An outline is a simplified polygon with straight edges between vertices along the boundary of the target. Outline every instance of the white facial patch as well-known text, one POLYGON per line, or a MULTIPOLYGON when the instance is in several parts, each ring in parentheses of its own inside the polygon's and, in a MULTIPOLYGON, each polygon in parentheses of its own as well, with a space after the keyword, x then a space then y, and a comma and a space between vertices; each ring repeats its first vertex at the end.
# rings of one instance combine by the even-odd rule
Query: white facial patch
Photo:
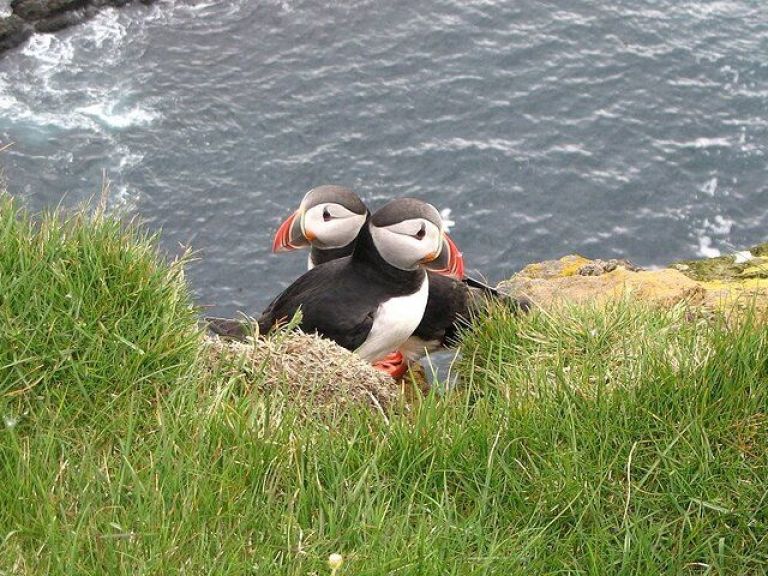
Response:
POLYGON ((367 361, 372 362, 382 359, 399 347, 411 336, 421 322, 426 306, 429 290, 428 274, 425 274, 420 288, 415 294, 392 298, 380 304, 375 313, 372 327, 365 341, 355 352, 367 361))
POLYGON ((340 204, 332 203, 323 203, 306 210, 303 215, 302 226, 305 236, 309 235, 315 238, 310 243, 318 248, 337 248, 345 246, 354 240, 365 222, 366 216, 352 212, 340 204))
POLYGON ((424 259, 431 255, 437 255, 442 247, 442 232, 436 225, 429 221, 421 218, 407 220, 381 228, 371 225, 370 229, 374 244, 381 255, 389 264, 403 270, 409 270, 416 269, 424 259))

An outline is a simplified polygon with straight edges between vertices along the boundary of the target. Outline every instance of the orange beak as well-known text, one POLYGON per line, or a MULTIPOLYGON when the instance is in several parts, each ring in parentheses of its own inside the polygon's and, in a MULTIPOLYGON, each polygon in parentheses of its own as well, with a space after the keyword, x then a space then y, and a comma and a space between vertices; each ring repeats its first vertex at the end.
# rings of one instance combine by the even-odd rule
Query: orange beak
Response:
POLYGON ((438 255, 434 258, 426 265, 427 269, 431 270, 439 274, 448 276, 460 280, 464 278, 464 263, 462 254, 454 242, 448 234, 444 234, 442 248, 438 255))
POLYGON ((308 246, 311 239, 306 238, 301 228, 301 211, 296 211, 281 224, 275 234, 273 241, 272 250, 276 253, 295 250, 308 246))

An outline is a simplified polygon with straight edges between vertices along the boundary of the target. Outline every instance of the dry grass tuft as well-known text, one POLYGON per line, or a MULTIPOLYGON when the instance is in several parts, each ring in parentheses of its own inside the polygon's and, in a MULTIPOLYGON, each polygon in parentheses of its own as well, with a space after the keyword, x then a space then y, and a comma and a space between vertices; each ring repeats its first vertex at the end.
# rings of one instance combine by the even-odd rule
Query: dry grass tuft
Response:
POLYGON ((204 344, 206 369, 229 378, 241 381, 248 391, 256 387, 261 392, 279 391, 287 393, 287 397, 300 401, 302 408, 310 411, 340 408, 349 403, 365 404, 383 412, 388 412, 397 404, 401 394, 401 386, 385 374, 376 370, 358 356, 328 340, 315 335, 292 331, 279 333, 272 338, 249 338, 247 342, 227 340, 213 336, 205 337, 204 344))

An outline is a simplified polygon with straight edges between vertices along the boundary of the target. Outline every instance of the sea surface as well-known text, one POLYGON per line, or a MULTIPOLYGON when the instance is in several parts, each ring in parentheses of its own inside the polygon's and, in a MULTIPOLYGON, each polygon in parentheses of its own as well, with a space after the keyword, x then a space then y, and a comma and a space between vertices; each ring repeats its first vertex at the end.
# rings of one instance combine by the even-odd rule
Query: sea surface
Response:
POLYGON ((271 255, 271 235, 311 186, 332 183, 350 186, 374 208, 399 195, 415 196, 432 202, 454 221, 452 232, 471 270, 495 283, 530 262, 577 252, 601 258, 628 258, 644 266, 662 265, 674 259, 725 254, 768 239, 768 9, 764 0, 639 0, 481 1, 462 0, 318 2, 229 0, 199 2, 178 0, 106 10, 89 22, 52 35, 36 35, 0 60, 0 147, 13 143, 0 157, 9 190, 34 211, 58 205, 73 206, 98 196, 105 177, 110 181, 110 209, 141 218, 151 230, 162 230, 161 248, 171 257, 191 247, 198 257, 188 270, 198 303, 214 314, 257 313, 304 269, 305 254, 271 255))

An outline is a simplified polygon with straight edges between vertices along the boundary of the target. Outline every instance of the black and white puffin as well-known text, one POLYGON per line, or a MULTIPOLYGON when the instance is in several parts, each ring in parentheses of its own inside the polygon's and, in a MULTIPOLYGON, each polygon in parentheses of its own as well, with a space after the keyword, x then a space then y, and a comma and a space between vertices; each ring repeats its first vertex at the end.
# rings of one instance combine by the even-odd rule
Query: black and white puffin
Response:
MULTIPOLYGON (((413 198, 399 198, 391 201, 368 218, 360 229, 351 255, 317 265, 294 282, 270 304, 258 320, 260 333, 266 334, 276 324, 289 320, 301 308, 300 328, 306 332, 315 332, 336 342, 374 364, 383 360, 393 351, 401 347, 421 323, 427 305, 431 275, 426 274, 425 265, 440 260, 451 262, 458 258, 457 254, 443 254, 444 250, 453 251, 453 245, 444 241, 443 223, 439 213, 432 205, 413 198)), ((319 232, 308 229, 306 222, 298 225, 306 242, 318 237, 319 232)), ((404 367, 385 364, 379 366, 394 376, 401 374, 404 367)), ((304 205, 303 212, 307 213, 316 206, 304 205)), ((326 206, 321 206, 319 213, 324 215, 326 206)), ((292 236, 290 245, 297 247, 292 236)))
MULTIPOLYGON (((332 185, 325 185, 308 190, 301 202, 299 208, 280 225, 274 236, 272 248, 275 253, 284 252, 309 247, 308 269, 323 263, 352 254, 357 237, 369 213, 367 208, 358 195, 348 188, 332 185)), ((445 245, 438 258, 427 265, 428 270, 460 279, 464 276, 464 264, 462 254, 446 232, 443 239, 445 245)))
POLYGON ((367 219, 369 211, 357 194, 345 187, 329 185, 324 185, 312 189, 305 194, 298 209, 281 224, 274 236, 272 248, 275 253, 289 251, 309 247, 308 269, 323 263, 352 254, 357 236, 367 219))
MULTIPOLYGON (((338 220, 331 215, 348 213, 363 214, 366 210, 365 205, 353 191, 339 186, 323 186, 310 190, 304 197, 298 210, 282 223, 275 235, 273 246, 274 252, 284 252, 310 246, 309 267, 344 256, 352 252, 361 224, 349 217, 338 220), (317 214, 323 214, 323 218, 318 218, 317 214)), ((468 286, 476 287, 493 296, 498 296, 497 291, 481 282, 464 276, 463 258, 451 239, 446 235, 445 240, 447 245, 440 258, 428 266, 430 283, 428 301, 422 321, 408 340, 401 346, 400 351, 410 360, 416 360, 426 353, 453 346, 456 341, 459 327, 468 321, 470 305, 470 294, 468 286)), ((395 365, 399 360, 395 355, 388 360, 395 365)))

